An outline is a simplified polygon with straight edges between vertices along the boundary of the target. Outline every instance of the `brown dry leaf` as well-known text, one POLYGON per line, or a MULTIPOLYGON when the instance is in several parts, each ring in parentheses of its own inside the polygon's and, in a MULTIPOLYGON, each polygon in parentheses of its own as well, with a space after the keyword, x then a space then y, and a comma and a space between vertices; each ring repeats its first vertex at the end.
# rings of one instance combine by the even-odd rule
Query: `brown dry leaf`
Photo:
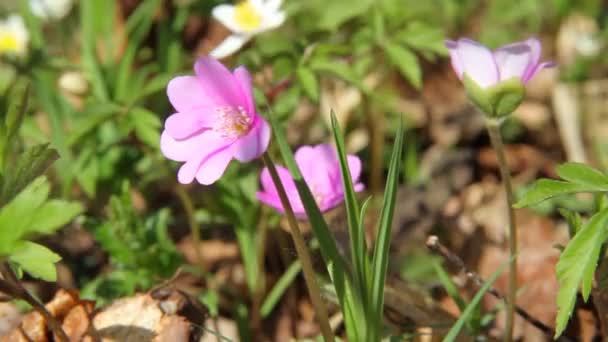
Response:
POLYGON ((93 325, 102 341, 172 341, 177 342, 186 341, 190 338, 191 324, 182 317, 165 313, 161 307, 182 307, 184 302, 176 303, 172 306, 167 304, 161 305, 162 301, 186 301, 184 297, 170 295, 164 300, 153 299, 149 294, 138 294, 134 296, 118 300, 97 314, 93 320, 93 325))
MULTIPOLYGON (((533 316, 549 326, 553 325, 557 309, 555 301, 559 285, 555 276, 554 269, 559 257, 559 252, 553 245, 558 244, 566 245, 568 238, 566 226, 556 226, 553 221, 525 209, 516 211, 519 249, 518 258, 518 282, 520 289, 516 303, 533 316)), ((507 249, 497 244, 485 244, 479 260, 479 274, 486 279, 508 259, 507 249)), ((526 340, 533 341, 533 336, 540 338, 544 335, 534 327, 524 323, 523 319, 517 316, 515 326, 515 336, 525 336, 526 340)), ((494 282, 494 286, 500 293, 507 293, 508 283, 508 271, 506 271, 494 282)), ((502 330, 504 322, 504 317, 502 313, 497 316, 496 325, 502 330)), ((497 304, 496 299, 487 297, 485 302, 488 308, 492 307, 497 304)), ((493 205, 497 205, 504 210, 504 201, 495 201, 493 205)), ((489 215, 487 220, 493 220, 489 215)))
MULTIPOLYGON (((233 262, 239 260, 239 251, 238 247, 234 241, 212 240, 206 240, 200 242, 200 252, 207 270, 216 267, 219 263, 226 262, 233 262)), ((195 246, 189 236, 180 242, 177 247, 179 251, 183 253, 186 259, 186 261, 192 264, 198 264, 195 246)))
POLYGON ((17 307, 13 304, 9 302, 0 302, 0 336, 4 336, 18 326, 22 318, 22 316, 19 311, 17 307))

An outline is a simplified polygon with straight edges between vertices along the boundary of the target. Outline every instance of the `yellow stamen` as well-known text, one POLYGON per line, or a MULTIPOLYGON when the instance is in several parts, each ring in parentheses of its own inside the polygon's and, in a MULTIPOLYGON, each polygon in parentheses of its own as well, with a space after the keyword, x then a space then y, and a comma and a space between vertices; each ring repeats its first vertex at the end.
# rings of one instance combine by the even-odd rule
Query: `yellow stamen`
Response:
POLYGON ((235 4, 234 15, 234 20, 242 29, 247 30, 252 30, 257 28, 261 26, 262 21, 262 17, 256 10, 249 1, 244 1, 236 5, 235 4))
POLYGON ((17 51, 18 47, 18 41, 15 36, 9 33, 0 33, 0 53, 10 52, 14 52, 17 51))

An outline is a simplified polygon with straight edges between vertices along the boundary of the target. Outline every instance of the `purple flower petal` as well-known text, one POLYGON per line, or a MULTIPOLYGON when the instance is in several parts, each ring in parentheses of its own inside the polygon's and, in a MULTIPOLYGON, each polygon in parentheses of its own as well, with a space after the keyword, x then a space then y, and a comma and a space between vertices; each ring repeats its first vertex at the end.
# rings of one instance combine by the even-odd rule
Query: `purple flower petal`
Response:
POLYGON ((201 163, 196 173, 196 178, 199 183, 205 185, 211 184, 218 180, 223 174, 234 154, 231 146, 227 146, 208 155, 201 163))
POLYGON ((451 63, 452 67, 459 78, 462 78, 463 70, 464 66, 462 61, 458 52, 458 43, 454 41, 449 40, 445 40, 445 45, 448 49, 451 60, 451 63))
POLYGON ((356 183, 358 180, 360 176, 362 165, 361 166, 361 161, 357 156, 353 155, 347 155, 347 161, 352 181, 356 183))
POLYGON ((271 134, 271 130, 269 124, 262 118, 258 116, 256 122, 249 132, 234 143, 234 157, 241 162, 248 162, 262 155, 269 145, 271 134))
POLYGON ((492 52, 484 46, 472 40, 463 38, 458 40, 457 52, 462 63, 462 72, 466 74, 481 87, 484 88, 491 86, 497 83, 499 79, 498 71, 492 52))
POLYGON ((172 105, 178 112, 189 111, 195 108, 204 107, 214 105, 203 95, 203 89, 199 80, 193 76, 179 76, 170 80, 167 86, 167 93, 169 100, 172 105))
POLYGON ((165 122, 165 129, 170 136, 176 139, 184 139, 206 128, 212 128, 216 120, 216 117, 213 108, 207 107, 203 107, 196 110, 175 113, 167 118, 165 122))
POLYGON ((225 66, 215 59, 208 57, 202 57, 197 60, 194 67, 196 75, 201 84, 202 92, 199 96, 207 96, 216 106, 241 106, 245 107, 245 102, 242 96, 241 89, 235 80, 234 76, 225 66))
POLYGON ((535 65, 533 52, 528 42, 520 42, 518 43, 510 44, 497 49, 494 53, 494 57, 499 70, 500 77, 500 81, 509 80, 507 79, 516 78, 522 80, 530 68, 535 65))
POLYGON ((244 108, 245 108, 247 112, 251 114, 256 113, 256 111, 253 94, 253 90, 251 76, 247 69, 241 66, 234 70, 233 74, 237 82, 240 87, 245 104, 244 108))
POLYGON ((202 158, 208 154, 204 151, 212 151, 224 145, 226 140, 211 131, 206 131, 183 140, 179 140, 172 138, 166 130, 162 132, 161 137, 160 146, 162 154, 169 159, 181 162, 200 157, 202 158))

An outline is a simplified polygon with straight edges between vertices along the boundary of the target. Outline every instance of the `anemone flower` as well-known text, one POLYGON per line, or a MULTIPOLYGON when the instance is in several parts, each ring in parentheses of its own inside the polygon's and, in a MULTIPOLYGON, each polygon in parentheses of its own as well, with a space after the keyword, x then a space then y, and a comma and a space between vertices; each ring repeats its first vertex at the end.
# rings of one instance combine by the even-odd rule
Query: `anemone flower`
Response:
POLYGON ((195 179, 200 183, 206 185, 213 183, 221 177, 229 163, 233 158, 241 162, 249 162, 264 153, 269 143, 271 131, 267 122, 256 112, 252 90, 251 76, 245 67, 238 67, 232 72, 214 58, 205 57, 197 60, 194 66, 195 76, 179 76, 172 79, 167 86, 168 97, 176 112, 167 118, 161 137, 160 145, 162 153, 169 159, 185 163, 178 170, 178 182, 185 184, 190 183, 195 179))
POLYGON ((22 17, 18 15, 11 15, 4 20, 0 21, 0 55, 13 55, 22 56, 26 54, 29 40, 29 34, 26 28, 22 17))
POLYGON ((540 62, 541 52, 541 46, 539 40, 533 37, 527 40, 506 45, 492 51, 474 40, 462 38, 456 41, 447 40, 445 44, 449 51, 452 67, 461 80, 464 74, 471 78, 480 88, 487 88, 495 85, 500 82, 516 78, 525 84, 539 71, 547 67, 553 66, 554 62, 540 62))
POLYGON ((215 7, 212 12, 213 17, 215 18, 231 31, 232 33, 210 53, 210 56, 217 58, 223 58, 232 54, 238 50, 255 35, 279 27, 284 21, 286 17, 285 13, 279 9, 283 0, 245 0, 235 5, 222 4, 215 7))
MULTIPOLYGON (((321 211, 324 212, 339 205, 344 199, 344 190, 341 178, 339 161, 335 149, 327 143, 314 146, 302 146, 295 152, 295 160, 302 173, 304 180, 311 191, 321 211)), ((277 171, 295 215, 301 218, 306 218, 306 213, 296 188, 294 181, 286 168, 281 166, 277 166, 277 171)), ((260 178, 263 190, 256 193, 257 199, 284 214, 284 209, 281 203, 278 193, 267 168, 262 171, 260 178)), ((361 161, 356 155, 348 155, 347 160, 355 191, 363 191, 364 185, 359 180, 361 169, 361 161)))
POLYGON ((73 0, 29 0, 29 5, 32 13, 36 16, 44 20, 59 20, 65 17, 70 11, 73 5, 73 0))

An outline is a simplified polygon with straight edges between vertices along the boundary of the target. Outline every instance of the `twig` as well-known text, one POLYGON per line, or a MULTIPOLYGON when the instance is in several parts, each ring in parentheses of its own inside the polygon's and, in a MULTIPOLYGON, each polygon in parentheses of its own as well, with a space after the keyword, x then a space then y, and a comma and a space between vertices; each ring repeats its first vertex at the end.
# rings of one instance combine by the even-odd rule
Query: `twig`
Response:
POLYGON ((24 300, 43 316, 50 328, 60 341, 65 342, 69 342, 70 340, 57 320, 51 314, 42 303, 27 291, 22 285, 8 264, 5 262, 0 264, 0 272, 4 278, 0 280, 0 291, 17 299, 24 300))
POLYGON ((278 193, 289 224, 299 260, 301 261, 305 281, 321 330, 325 342, 332 342, 336 339, 329 323, 327 311, 325 304, 321 298, 320 291, 312 264, 311 257, 294 214, 282 183, 274 164, 267 152, 263 154, 264 162, 269 171, 278 193))
MULTIPOLYGON (((462 271, 468 279, 470 279, 477 288, 481 287, 486 282, 477 274, 468 268, 459 256, 452 252, 447 247, 440 243, 437 236, 432 235, 427 238, 426 244, 427 248, 432 252, 442 257, 451 264, 462 271)), ((554 329, 546 325, 542 322, 532 316, 519 306, 515 305, 515 312, 524 319, 551 338, 553 338, 555 334, 554 329)), ((490 287, 487 291, 498 299, 501 300, 508 301, 496 288, 490 287)), ((557 340, 565 341, 576 341, 577 339, 564 335, 557 340)))

